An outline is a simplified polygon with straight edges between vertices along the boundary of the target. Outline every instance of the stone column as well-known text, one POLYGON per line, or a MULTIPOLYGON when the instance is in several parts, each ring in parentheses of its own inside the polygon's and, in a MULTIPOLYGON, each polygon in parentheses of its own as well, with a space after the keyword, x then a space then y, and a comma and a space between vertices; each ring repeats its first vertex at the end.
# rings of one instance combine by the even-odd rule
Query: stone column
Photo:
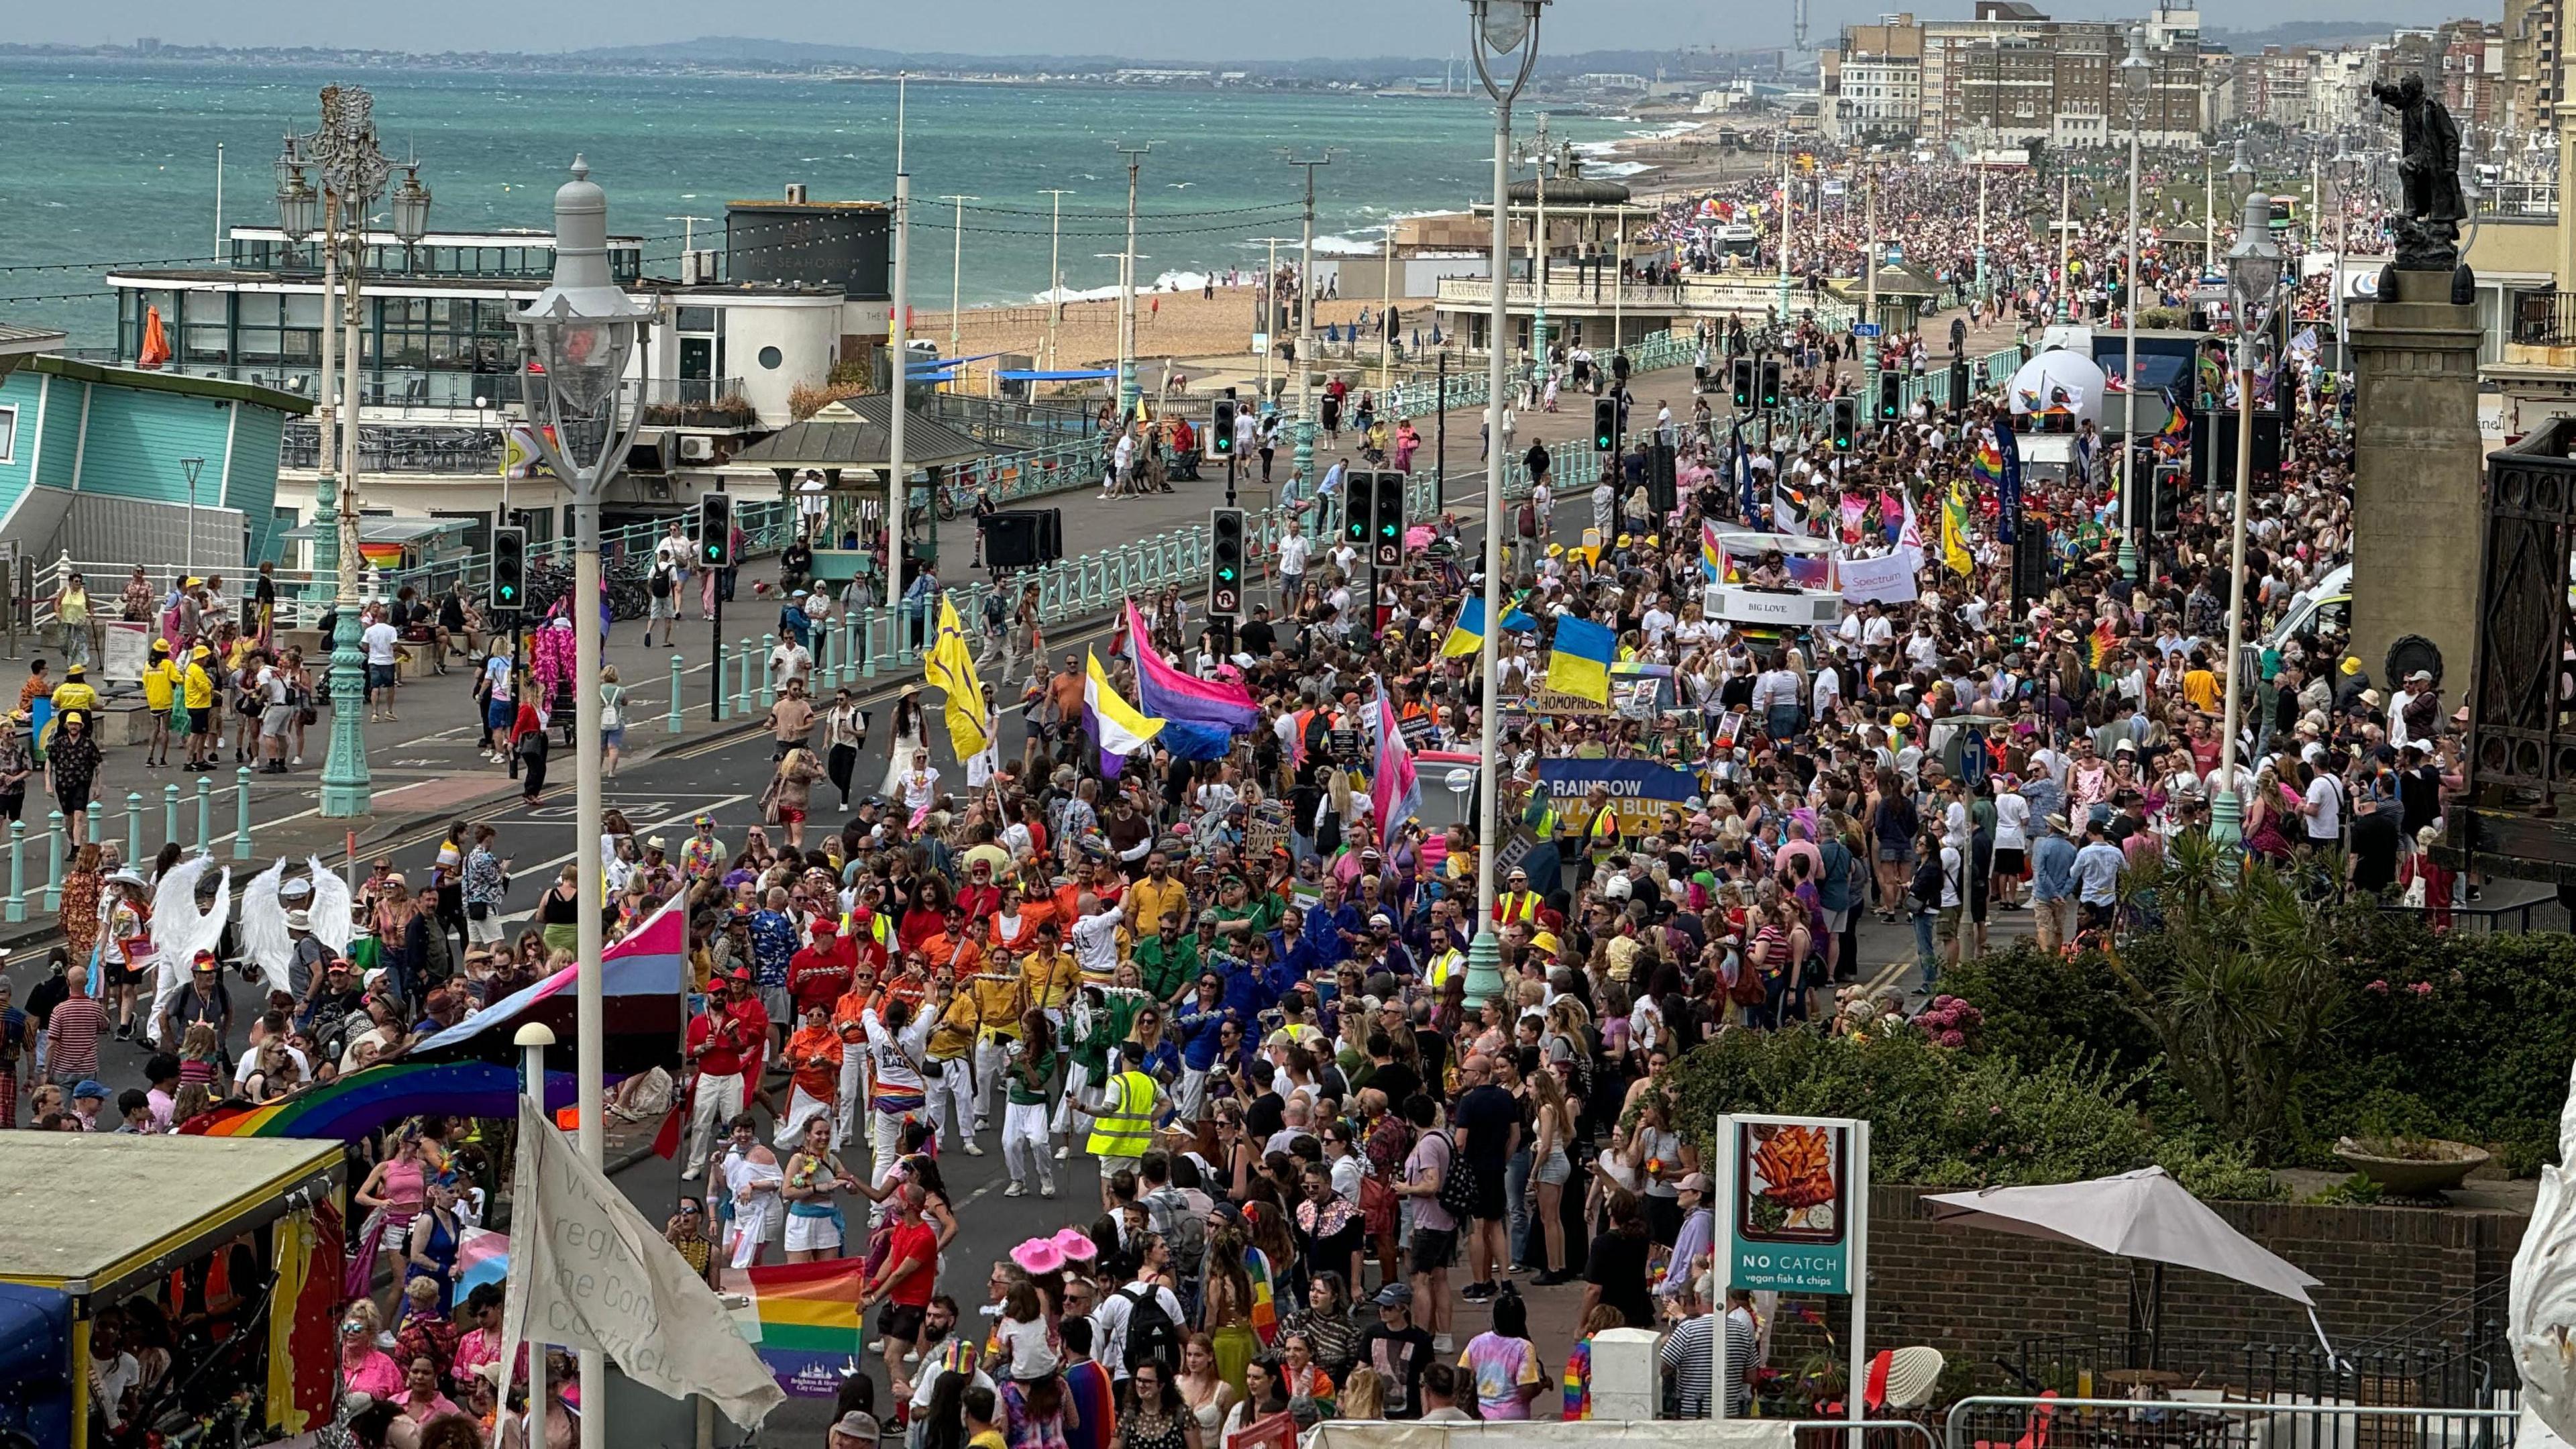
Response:
POLYGON ((2484 448, 2478 422, 2478 352, 2481 334, 2473 306, 2452 304, 2450 272, 2389 270, 2382 279, 2395 278, 2395 297, 2349 305, 2349 331, 2356 372, 2352 648, 2383 692, 2395 689, 2386 658, 2392 642, 2413 634, 2438 648, 2445 696, 2456 701, 2468 686, 2476 633, 2484 448))

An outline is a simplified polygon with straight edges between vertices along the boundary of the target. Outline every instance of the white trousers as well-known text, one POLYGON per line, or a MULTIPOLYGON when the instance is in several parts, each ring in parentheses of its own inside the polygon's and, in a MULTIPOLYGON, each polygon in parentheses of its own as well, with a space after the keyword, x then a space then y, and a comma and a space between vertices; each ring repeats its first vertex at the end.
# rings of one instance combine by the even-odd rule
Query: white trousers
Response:
POLYGON ((989 1106, 997 1093, 1001 1093, 1007 1106, 1007 1095, 1002 1086, 1011 1064, 1007 1040, 987 1035, 979 1039, 975 1052, 977 1072, 973 1119, 978 1128, 992 1120, 989 1106))
MULTIPOLYGON (((867 1111, 872 1156, 871 1187, 881 1187, 901 1156, 901 1139, 904 1126, 916 1114, 910 1113, 889 1113, 871 1108, 867 1111)), ((870 1214, 873 1223, 895 1211, 895 1200, 890 1194, 886 1200, 875 1205, 870 1214)))
POLYGON ((714 1143, 725 1135, 728 1123, 745 1109, 745 1078, 739 1073, 721 1076, 701 1072, 698 1076, 690 1118, 684 1171, 692 1176, 703 1171, 714 1143))
POLYGON ((858 1141, 866 1130, 861 1119, 869 1110, 870 1093, 866 1077, 867 1052, 862 1045, 845 1050, 838 1095, 835 1139, 836 1145, 858 1141))
POLYGON ((1079 1106, 1089 1086, 1089 1074, 1085 1065, 1077 1061, 1068 1068, 1065 1087, 1053 1119, 1053 1129, 1060 1134, 1088 1133, 1091 1116, 1079 1106))
POLYGON ((1051 1192, 1054 1187, 1049 1153, 1047 1108, 1041 1103, 1022 1104, 1005 1102, 1002 1132, 1002 1146, 1010 1181, 1024 1186, 1032 1172, 1040 1184, 1051 1192))
POLYGON ((968 1058, 940 1059, 940 1072, 934 1077, 928 1078, 925 1085, 926 1113, 935 1133, 944 1141, 948 1136, 948 1126, 952 1118, 958 1136, 968 1135, 972 1120, 969 1115, 972 1099, 968 1058))
POLYGON ((1183 1126, 1194 1124, 1200 1119, 1204 1105, 1206 1084, 1209 1072, 1200 1070, 1184 1069, 1177 1086, 1175 1106, 1175 1122, 1183 1126))

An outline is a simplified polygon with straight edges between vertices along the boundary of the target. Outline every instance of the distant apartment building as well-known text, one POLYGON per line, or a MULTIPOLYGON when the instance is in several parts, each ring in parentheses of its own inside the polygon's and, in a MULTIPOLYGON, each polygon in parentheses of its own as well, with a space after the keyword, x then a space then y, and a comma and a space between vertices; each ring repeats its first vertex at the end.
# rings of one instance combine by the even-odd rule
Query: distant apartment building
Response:
POLYGON ((2554 137, 2556 128, 2555 106, 2566 96, 2560 58, 2560 41, 2564 10, 2561 0, 2505 0, 2503 15, 2505 113, 2501 124, 2516 133, 2554 137))
MULTIPOLYGON (((2088 147, 2126 141, 2132 100, 2120 81, 2120 62, 2126 57, 2128 23, 2058 22, 2019 0, 1978 0, 1973 19, 1918 22, 1911 14, 1885 15, 1876 24, 1845 27, 1838 48, 1822 52, 1820 123, 1829 139, 1949 139, 1971 133, 2005 144, 2034 142, 2088 147)), ((2150 80, 2138 100, 2141 138, 2151 145, 2190 144, 2206 129, 2197 10, 2160 8, 2143 20, 2150 80)))

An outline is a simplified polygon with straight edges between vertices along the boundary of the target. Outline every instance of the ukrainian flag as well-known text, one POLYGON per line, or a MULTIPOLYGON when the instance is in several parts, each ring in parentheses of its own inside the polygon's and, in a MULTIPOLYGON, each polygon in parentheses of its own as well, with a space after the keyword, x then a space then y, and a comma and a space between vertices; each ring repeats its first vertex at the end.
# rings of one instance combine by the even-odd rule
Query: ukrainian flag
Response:
POLYGON ((1545 682, 1549 689, 1602 704, 1608 703, 1609 668, 1615 647, 1615 635, 1609 627, 1568 616, 1558 620, 1551 659, 1545 682))
POLYGON ((1482 648, 1485 636, 1485 599, 1479 595, 1466 598, 1440 651, 1442 657, 1472 656, 1482 648))
POLYGON ((1521 607, 1528 596, 1525 591, 1516 595, 1512 603, 1506 607, 1501 626, 1507 632, 1535 634, 1537 626, 1536 621, 1521 607))

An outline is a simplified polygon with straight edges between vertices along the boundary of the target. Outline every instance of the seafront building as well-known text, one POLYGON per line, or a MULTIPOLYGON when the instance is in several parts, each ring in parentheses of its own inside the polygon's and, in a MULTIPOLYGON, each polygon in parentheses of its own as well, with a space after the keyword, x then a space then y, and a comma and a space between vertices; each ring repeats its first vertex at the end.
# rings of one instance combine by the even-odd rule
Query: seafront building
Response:
MULTIPOLYGON (((729 202, 722 232, 660 264, 647 264, 644 238, 612 237, 609 263, 616 282, 659 313, 646 365, 648 419, 627 467, 604 500, 609 524, 679 513, 722 475, 778 487, 769 468, 732 466, 736 453, 793 422, 795 392, 870 371, 888 334, 890 209, 876 201, 818 201, 793 184, 778 199, 729 202)), ((370 235, 360 310, 359 487, 367 514, 458 525, 456 542, 479 551, 499 507, 525 512, 533 543, 568 532, 559 489, 531 475, 533 448, 513 448, 510 434, 521 425, 519 340, 510 318, 545 287, 553 267, 553 237, 539 231, 432 233, 408 247, 388 233, 370 235)), ((113 270, 118 319, 111 361, 134 378, 239 384, 273 399, 282 418, 274 516, 288 527, 308 520, 324 462, 310 404, 319 398, 325 276, 319 238, 293 241, 275 226, 233 226, 222 267, 113 270)), ((265 556, 272 504, 262 501, 241 560, 265 556)), ((54 544, 28 532, 32 551, 51 558, 54 544)))

